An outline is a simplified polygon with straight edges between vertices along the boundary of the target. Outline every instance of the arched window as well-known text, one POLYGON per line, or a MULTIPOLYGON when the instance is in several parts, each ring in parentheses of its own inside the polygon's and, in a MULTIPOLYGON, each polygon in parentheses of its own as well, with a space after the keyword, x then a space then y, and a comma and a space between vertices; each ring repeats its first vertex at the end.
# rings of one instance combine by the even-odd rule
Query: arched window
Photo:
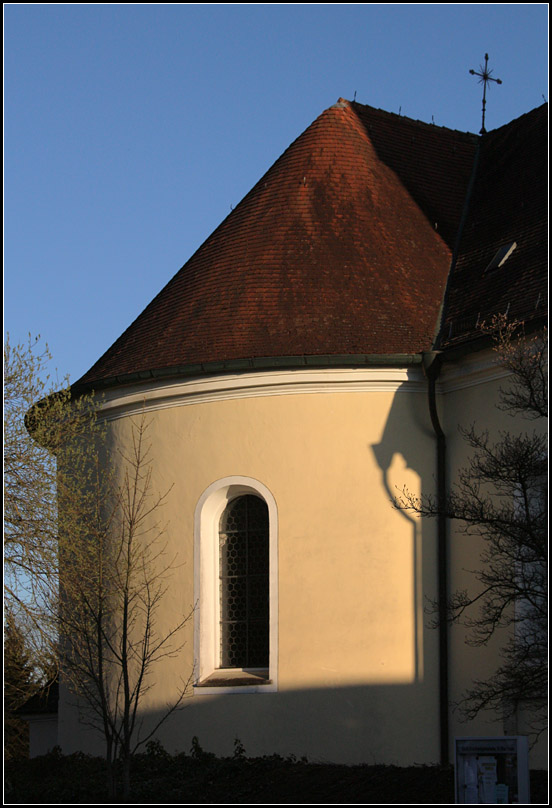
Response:
POLYGON ((194 636, 196 677, 194 693, 198 695, 227 692, 255 693, 276 691, 278 686, 278 512, 275 498, 264 483, 242 475, 218 479, 204 491, 197 504, 195 514, 194 588, 195 596, 194 636))
POLYGON ((220 624, 220 668, 268 668, 269 662, 269 525, 268 508, 265 502, 257 496, 245 495, 236 498, 229 503, 221 516, 219 534, 220 624))

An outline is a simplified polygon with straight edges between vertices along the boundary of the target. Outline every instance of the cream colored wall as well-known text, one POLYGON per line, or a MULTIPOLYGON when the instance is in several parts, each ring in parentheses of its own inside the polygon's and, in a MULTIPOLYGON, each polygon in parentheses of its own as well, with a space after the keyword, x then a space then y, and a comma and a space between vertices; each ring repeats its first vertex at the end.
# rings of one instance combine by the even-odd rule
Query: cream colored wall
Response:
MULTIPOLYGON (((279 753, 350 763, 366 761, 404 764, 438 761, 437 632, 424 628, 424 594, 433 595, 436 588, 434 524, 417 522, 393 508, 390 499, 405 483, 415 492, 433 487, 435 451, 423 383, 412 392, 407 384, 397 391, 329 392, 228 398, 178 406, 177 398, 148 414, 154 463, 154 486, 160 491, 173 487, 162 517, 168 522, 168 555, 177 554, 180 567, 174 574, 158 619, 165 630, 194 608, 193 513, 204 490, 216 480, 233 475, 252 477, 268 487, 276 501, 279 521, 278 542, 278 693, 202 695, 195 689, 182 712, 171 718, 158 735, 169 750, 188 750, 195 734, 204 748, 219 754, 231 754, 234 738, 239 737, 249 755, 279 753)), ((188 626, 185 649, 155 670, 155 685, 144 700, 142 707, 153 720, 195 665, 192 624, 188 626)), ((74 711, 65 710, 60 733, 64 749, 82 747, 85 736, 74 720, 74 711)), ((130 417, 119 416, 110 422, 111 439, 120 447, 128 446, 131 433, 130 417)))
MULTIPOLYGON (((168 557, 176 556, 180 568, 174 573, 159 616, 160 630, 169 630, 182 616, 192 612, 198 584, 194 579, 194 512, 204 491, 217 480, 237 476, 251 477, 269 488, 278 509, 278 689, 276 693, 205 695, 193 688, 182 712, 171 718, 158 735, 168 749, 188 751, 194 734, 210 752, 231 754, 234 737, 240 739, 249 755, 279 753, 340 762, 428 763, 439 758, 437 631, 426 628, 425 598, 436 595, 436 526, 430 519, 420 522, 393 508, 390 499, 405 485, 413 492, 433 492, 435 474, 435 441, 429 421, 424 380, 377 383, 341 384, 339 379, 320 387, 301 376, 302 385, 275 373, 274 377, 208 380, 167 389, 137 389, 112 394, 107 407, 114 447, 128 447, 132 430, 129 412, 148 409, 156 489, 162 492, 173 487, 162 517, 167 521, 168 557)), ((499 387, 507 381, 485 354, 443 371, 438 404, 446 436, 449 474, 469 461, 470 451, 457 428, 473 423, 494 433, 514 426, 512 418, 496 409, 499 387)), ((466 629, 452 627, 449 664, 451 701, 457 701, 474 676, 490 675, 496 664, 499 641, 482 651, 465 645, 466 629)), ((155 683, 142 705, 147 722, 155 720, 194 666, 194 634, 191 620, 185 632, 186 647, 176 657, 154 670, 155 683)), ((471 589, 481 547, 450 527, 450 590, 471 589)), ((65 752, 82 747, 102 751, 78 722, 76 712, 62 697, 60 712, 60 741, 65 752)), ((466 725, 451 709, 451 754, 454 736, 503 734, 503 725, 481 718, 466 725)), ((531 766, 546 765, 543 744, 531 753, 531 766)))
MULTIPOLYGON (((474 423, 477 433, 487 430, 492 441, 499 439, 501 431, 524 432, 544 427, 538 423, 513 417, 496 406, 500 399, 500 388, 508 389, 508 374, 496 365, 496 353, 487 350, 449 368, 445 367, 442 377, 443 393, 439 401, 442 424, 447 440, 448 482, 453 484, 459 469, 467 467, 473 451, 462 436, 459 427, 468 428, 474 423)), ((457 703, 475 678, 483 680, 495 671, 499 657, 499 650, 505 636, 499 634, 484 648, 475 648, 465 643, 469 632, 465 627, 455 625, 450 628, 450 656, 449 661, 451 702, 457 703)), ((450 592, 465 590, 472 595, 480 591, 475 577, 470 571, 480 569, 479 558, 484 546, 482 542, 461 532, 457 523, 451 522, 449 526, 450 592)), ((464 722, 458 709, 450 712, 451 750, 454 737, 512 734, 512 726, 505 726, 500 717, 493 714, 481 715, 471 722, 464 722)), ((537 768, 547 768, 547 752, 544 739, 530 751, 530 766, 537 768)), ((523 734, 528 729, 521 715, 516 732, 523 734)))

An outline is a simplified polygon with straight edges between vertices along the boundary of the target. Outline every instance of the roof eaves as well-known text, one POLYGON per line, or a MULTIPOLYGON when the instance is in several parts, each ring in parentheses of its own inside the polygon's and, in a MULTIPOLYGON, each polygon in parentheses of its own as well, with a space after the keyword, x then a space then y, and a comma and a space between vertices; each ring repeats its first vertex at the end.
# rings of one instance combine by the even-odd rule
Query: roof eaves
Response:
POLYGON ((191 364, 144 371, 133 372, 73 385, 72 394, 77 396, 90 391, 95 391, 127 385, 143 381, 188 377, 207 376, 263 370, 310 368, 361 367, 408 367, 420 364, 422 360, 421 353, 401 353, 397 354, 365 354, 259 357, 191 364))

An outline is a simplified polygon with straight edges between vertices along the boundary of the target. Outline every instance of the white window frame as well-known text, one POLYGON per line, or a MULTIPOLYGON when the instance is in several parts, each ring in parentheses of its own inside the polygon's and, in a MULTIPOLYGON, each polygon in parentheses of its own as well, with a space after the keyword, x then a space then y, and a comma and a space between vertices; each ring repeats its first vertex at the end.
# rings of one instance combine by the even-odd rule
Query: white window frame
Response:
POLYGON ((243 476, 229 476, 212 483, 202 494, 196 507, 194 521, 194 587, 195 617, 194 634, 195 656, 195 676, 194 695, 207 695, 229 693, 249 693, 272 692, 277 691, 278 645, 278 517, 275 498, 264 484, 252 478, 243 476), (219 678, 243 680, 248 674, 240 669, 220 669, 220 605, 219 582, 219 539, 220 519, 228 503, 237 497, 248 494, 258 496, 267 503, 269 518, 269 634, 270 642, 268 678, 266 682, 244 685, 209 686, 209 679, 219 678))

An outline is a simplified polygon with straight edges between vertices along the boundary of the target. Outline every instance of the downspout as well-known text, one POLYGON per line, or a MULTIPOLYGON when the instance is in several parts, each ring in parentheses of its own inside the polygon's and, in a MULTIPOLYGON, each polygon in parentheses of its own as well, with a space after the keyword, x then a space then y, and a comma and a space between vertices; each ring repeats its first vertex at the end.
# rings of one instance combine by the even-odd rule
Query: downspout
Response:
POLYGON ((446 485, 446 439, 438 417, 436 401, 436 384, 441 368, 441 353, 436 350, 423 353, 423 367, 428 383, 428 402, 431 421, 436 437, 437 505, 437 529, 438 535, 437 550, 438 590, 439 674, 439 714, 440 736, 440 765, 447 765, 449 761, 449 722, 448 713, 449 699, 448 652, 448 573, 447 554, 446 485))
POLYGON ((448 575, 447 552, 447 527, 446 504, 447 500, 446 475, 446 439, 438 417, 436 401, 436 384, 442 365, 443 355, 440 349, 442 338, 442 323, 451 276, 456 266, 462 234, 465 225, 479 163, 481 139, 478 138, 472 169, 453 251, 444 294, 439 313, 433 342, 434 350, 422 353, 423 368, 428 382, 428 402, 431 421, 436 436, 437 506, 438 511, 437 524, 438 535, 437 548, 438 590, 439 674, 440 758, 441 765, 449 765, 449 717, 448 632, 448 575))

